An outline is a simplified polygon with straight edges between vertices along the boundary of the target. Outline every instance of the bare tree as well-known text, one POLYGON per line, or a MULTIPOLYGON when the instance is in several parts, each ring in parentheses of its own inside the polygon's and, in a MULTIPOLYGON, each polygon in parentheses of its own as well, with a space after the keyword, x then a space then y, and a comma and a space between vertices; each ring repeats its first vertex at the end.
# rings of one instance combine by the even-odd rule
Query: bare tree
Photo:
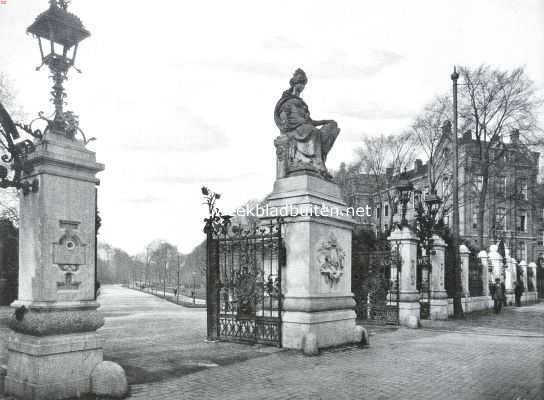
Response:
MULTIPOLYGON (((400 134, 380 135, 372 137, 364 137, 362 146, 356 149, 357 159, 357 164, 361 172, 369 177, 378 201, 381 204, 387 203, 391 211, 388 216, 388 222, 390 228, 393 224, 394 210, 396 206, 396 200, 394 194, 390 189, 392 182, 393 176, 400 173, 414 161, 415 155, 414 147, 409 132, 400 134)), ((378 219, 378 223, 381 229, 382 223, 382 212, 379 212, 378 219)))
MULTIPOLYGON (((16 92, 11 81, 5 73, 0 72, 0 102, 11 114, 14 119, 22 120, 23 114, 22 109, 17 103, 16 92)), ((0 219, 6 219, 12 222, 14 226, 18 226, 19 217, 18 204, 16 193, 16 190, 12 188, 0 191, 0 219)))
POLYGON ((503 71, 482 65, 473 69, 466 67, 459 69, 462 80, 459 90, 459 114, 462 126, 469 127, 473 132, 477 148, 479 174, 481 177, 478 183, 478 212, 479 242, 482 246, 484 242, 484 217, 490 177, 497 173, 501 167, 508 147, 505 143, 509 141, 512 132, 519 132, 518 152, 542 144, 542 138, 536 115, 539 108, 542 104, 541 99, 537 96, 534 84, 527 76, 523 68, 517 68, 511 71, 503 71))
POLYGON ((436 192, 439 180, 446 171, 448 167, 448 162, 445 162, 444 155, 439 153, 445 138, 443 131, 444 124, 451 119, 452 109, 452 104, 451 99, 447 96, 438 96, 424 108, 422 112, 415 119, 410 129, 415 146, 423 155, 428 161, 428 179, 431 192, 436 192))

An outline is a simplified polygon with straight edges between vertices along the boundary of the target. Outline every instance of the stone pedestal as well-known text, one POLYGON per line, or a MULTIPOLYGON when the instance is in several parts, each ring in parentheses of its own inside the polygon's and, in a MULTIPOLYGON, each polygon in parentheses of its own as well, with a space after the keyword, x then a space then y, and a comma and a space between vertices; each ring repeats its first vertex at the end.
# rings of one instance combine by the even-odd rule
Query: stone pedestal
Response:
POLYGON ((431 254, 432 271, 431 284, 431 294, 430 315, 431 319, 438 320, 443 320, 448 318, 448 304, 447 293, 445 287, 445 258, 446 244, 442 238, 436 235, 433 235, 433 250, 434 254, 431 254))
POLYGON ((397 227, 391 234, 388 240, 399 245, 399 251, 401 259, 401 270, 399 276, 399 322, 403 325, 413 327, 413 321, 419 322, 420 318, 420 314, 419 293, 417 289, 416 282, 417 244, 418 238, 412 230, 404 225, 402 228, 397 227))
POLYGON ((340 189, 336 184, 313 175, 302 174, 276 179, 273 192, 267 197, 268 218, 274 218, 281 215, 284 219, 284 237, 286 252, 286 265, 282 273, 282 286, 284 296, 282 322, 282 343, 285 348, 303 349, 307 340, 317 340, 317 346, 321 348, 361 341, 360 331, 356 329, 354 308, 355 304, 351 290, 351 244, 353 219, 345 214, 346 206, 341 196, 340 189))
POLYGON ((36 143, 36 150, 28 159, 35 166, 29 180, 37 179, 39 183, 39 192, 20 196, 19 298, 12 305, 16 312, 10 321, 12 332, 8 339, 8 363, 5 384, 6 393, 22 399, 60 399, 80 396, 89 392, 91 371, 102 359, 102 347, 95 331, 103 324, 103 319, 97 311, 98 303, 94 300, 95 248, 95 186, 99 183, 94 174, 104 169, 101 164, 96 163, 94 153, 86 149, 83 144, 50 132, 45 139, 36 143))

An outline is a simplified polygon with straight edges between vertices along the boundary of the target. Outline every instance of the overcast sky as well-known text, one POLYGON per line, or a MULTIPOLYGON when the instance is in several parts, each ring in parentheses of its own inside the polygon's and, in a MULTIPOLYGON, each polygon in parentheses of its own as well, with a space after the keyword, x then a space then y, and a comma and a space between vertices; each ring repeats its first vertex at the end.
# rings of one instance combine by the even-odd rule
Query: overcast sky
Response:
MULTIPOLYGON (((202 219, 206 216, 199 189, 204 183, 224 195, 219 206, 229 212, 249 199, 262 198, 271 191, 275 175, 275 151, 272 143, 278 132, 273 120, 273 108, 297 66, 306 70, 309 80, 304 96, 315 119, 335 119, 343 130, 329 156, 328 168, 336 168, 342 160, 350 161, 361 136, 402 131, 432 96, 450 91, 452 65, 474 65, 485 63, 507 68, 523 65, 540 88, 544 83, 544 0, 385 1, 275 1, 73 0, 70 10, 78 15, 93 35, 79 46, 77 65, 84 73, 70 72, 68 86, 68 109, 79 113, 82 130, 98 139, 90 146, 107 168, 100 176, 99 206, 104 220, 100 238, 135 254, 154 238, 165 238, 187 253, 203 239, 202 219)), ((37 15, 48 7, 48 0, 8 0, 0 9, 0 69, 12 78, 20 102, 30 118, 42 109, 50 113, 48 70, 34 71, 40 62, 37 43, 24 33, 37 15)))

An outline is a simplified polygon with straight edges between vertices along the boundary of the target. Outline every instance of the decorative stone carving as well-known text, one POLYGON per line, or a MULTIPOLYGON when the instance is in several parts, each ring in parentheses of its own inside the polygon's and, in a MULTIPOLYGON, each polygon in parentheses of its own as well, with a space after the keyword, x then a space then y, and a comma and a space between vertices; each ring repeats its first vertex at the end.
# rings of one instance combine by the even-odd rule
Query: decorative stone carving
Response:
POLYGON ((332 287, 338 283, 344 273, 345 259, 345 252, 338 243, 337 239, 333 233, 331 233, 328 239, 324 240, 318 248, 318 254, 317 258, 321 273, 326 279, 331 287, 332 287))
MULTIPOLYGON (((307 105, 300 96, 308 80, 305 72, 301 69, 297 69, 290 81, 290 88, 283 93, 274 110, 274 118, 282 136, 288 137, 287 166, 284 176, 297 173, 314 173, 328 179, 332 178, 325 165, 327 157, 340 131, 336 122, 332 120, 315 121, 311 119, 309 109, 307 105)), ((283 150, 278 155, 278 162, 280 162, 279 158, 284 156, 283 150)))
POLYGON ((53 263, 58 265, 61 270, 65 273, 65 278, 63 282, 57 282, 57 288, 60 290, 78 290, 80 283, 73 280, 74 273, 78 271, 80 266, 87 264, 87 245, 82 243, 81 239, 72 231, 79 226, 79 222, 69 221, 60 221, 60 225, 65 231, 64 235, 59 239, 58 243, 53 243, 53 263))

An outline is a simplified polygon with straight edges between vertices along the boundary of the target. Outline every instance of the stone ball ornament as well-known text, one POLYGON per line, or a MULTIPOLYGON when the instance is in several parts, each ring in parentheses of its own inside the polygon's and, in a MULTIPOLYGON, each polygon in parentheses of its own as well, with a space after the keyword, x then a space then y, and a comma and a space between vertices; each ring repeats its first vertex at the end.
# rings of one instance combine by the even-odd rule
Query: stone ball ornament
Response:
POLYGON ((126 397, 128 393, 128 383, 125 372, 119 364, 109 361, 103 361, 94 368, 91 375, 91 391, 99 398, 121 399, 126 397))

